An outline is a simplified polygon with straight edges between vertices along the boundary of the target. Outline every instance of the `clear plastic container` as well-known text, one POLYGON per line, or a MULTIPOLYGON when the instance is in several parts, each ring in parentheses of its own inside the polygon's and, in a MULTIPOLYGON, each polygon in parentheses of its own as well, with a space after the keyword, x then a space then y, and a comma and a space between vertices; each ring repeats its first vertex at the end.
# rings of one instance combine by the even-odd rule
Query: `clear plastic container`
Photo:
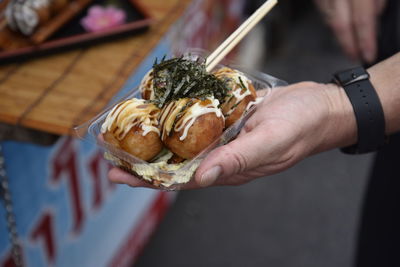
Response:
MULTIPOLYGON (((104 156, 116 166, 147 182, 156 186, 162 189, 173 190, 178 190, 184 184, 190 181, 194 176, 196 170, 204 158, 214 149, 227 143, 237 136, 247 120, 254 113, 256 106, 251 107, 241 118, 223 132, 221 136, 195 157, 180 164, 166 164, 162 159, 169 156, 168 152, 164 150, 164 154, 159 156, 151 163, 142 160, 104 141, 101 135, 101 127, 108 113, 117 103, 130 98, 141 98, 141 93, 138 86, 125 96, 115 101, 113 105, 109 107, 96 116, 91 120, 82 125, 75 128, 77 135, 82 138, 87 139, 96 140, 97 145, 101 147, 105 152, 104 156)), ((241 67, 232 63, 218 65, 216 69, 226 66, 238 70, 251 80, 256 90, 267 89, 267 92, 264 97, 268 98, 269 93, 275 88, 288 85, 283 81, 266 74, 241 67)), ((205 53, 200 50, 192 50, 186 56, 195 59, 199 57, 204 58, 205 53)))

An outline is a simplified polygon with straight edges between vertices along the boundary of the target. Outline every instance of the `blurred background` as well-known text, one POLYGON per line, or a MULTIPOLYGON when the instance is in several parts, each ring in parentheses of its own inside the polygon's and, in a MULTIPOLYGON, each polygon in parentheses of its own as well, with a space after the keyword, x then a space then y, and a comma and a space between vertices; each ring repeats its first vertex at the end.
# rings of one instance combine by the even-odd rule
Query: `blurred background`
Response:
MULTIPOLYGON (((198 190, 167 192, 112 184, 106 177, 111 165, 103 157, 103 152, 86 132, 89 120, 138 86, 142 78, 152 66, 154 59, 196 47, 211 51, 239 26, 242 21, 264 2, 260 0, 120 0, 53 0, 64 7, 47 13, 46 19, 32 35, 25 35, 12 29, 4 12, 11 0, 0 0, 0 197, 0 266, 128 266, 143 267, 210 266, 349 267, 354 265, 362 211, 374 154, 352 156, 333 150, 306 159, 292 168, 279 174, 258 179, 248 184, 236 187, 216 187, 198 190), (77 138, 73 128, 81 124, 78 133, 83 140, 77 138)), ((361 64, 348 59, 311 0, 281 0, 278 5, 241 43, 228 57, 249 68, 261 71, 291 83, 303 81, 330 82, 333 73, 361 64)), ((394 36, 389 34, 388 43, 392 45, 394 36)))

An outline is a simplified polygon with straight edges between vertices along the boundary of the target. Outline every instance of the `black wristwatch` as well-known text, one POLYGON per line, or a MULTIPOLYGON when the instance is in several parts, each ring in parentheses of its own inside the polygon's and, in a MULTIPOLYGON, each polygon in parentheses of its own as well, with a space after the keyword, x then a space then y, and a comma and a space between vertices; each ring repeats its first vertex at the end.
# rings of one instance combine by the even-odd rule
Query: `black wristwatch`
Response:
POLYGON ((369 74, 365 69, 361 67, 356 68, 334 74, 334 80, 339 86, 343 87, 352 104, 356 119, 358 130, 358 139, 357 144, 340 149, 345 153, 352 154, 358 154, 371 152, 376 150, 383 146, 385 142, 385 122, 384 115, 381 103, 377 94, 369 79, 369 74))

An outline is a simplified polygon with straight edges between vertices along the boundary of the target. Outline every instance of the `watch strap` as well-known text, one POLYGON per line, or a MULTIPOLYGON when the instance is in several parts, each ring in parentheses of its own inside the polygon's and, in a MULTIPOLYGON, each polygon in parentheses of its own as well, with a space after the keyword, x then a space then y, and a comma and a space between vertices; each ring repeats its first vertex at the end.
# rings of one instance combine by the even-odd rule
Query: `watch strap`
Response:
POLYGON ((353 107, 356 119, 358 131, 358 140, 357 144, 342 149, 343 152, 351 154, 358 154, 372 152, 384 145, 385 141, 385 122, 383 110, 381 103, 377 94, 369 79, 369 74, 364 68, 360 67, 343 72, 335 74, 335 81, 343 87, 353 107))

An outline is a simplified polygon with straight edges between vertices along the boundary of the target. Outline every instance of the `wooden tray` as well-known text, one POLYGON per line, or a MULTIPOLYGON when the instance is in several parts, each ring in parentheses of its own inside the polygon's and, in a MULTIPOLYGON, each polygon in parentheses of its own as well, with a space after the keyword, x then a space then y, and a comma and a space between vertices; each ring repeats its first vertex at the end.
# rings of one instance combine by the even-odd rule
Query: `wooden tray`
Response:
POLYGON ((6 28, 1 33, 6 36, 10 34, 21 47, 10 50, 0 50, 0 64, 20 61, 49 54, 90 45, 101 42, 133 34, 147 29, 152 22, 152 20, 145 9, 135 0, 119 0, 119 7, 123 8, 126 13, 126 23, 108 30, 97 32, 86 32, 80 24, 80 20, 87 14, 87 10, 94 4, 104 5, 105 0, 95 0, 77 12, 73 19, 72 19, 58 30, 49 38, 41 44, 35 44, 20 35, 16 35, 6 28))

